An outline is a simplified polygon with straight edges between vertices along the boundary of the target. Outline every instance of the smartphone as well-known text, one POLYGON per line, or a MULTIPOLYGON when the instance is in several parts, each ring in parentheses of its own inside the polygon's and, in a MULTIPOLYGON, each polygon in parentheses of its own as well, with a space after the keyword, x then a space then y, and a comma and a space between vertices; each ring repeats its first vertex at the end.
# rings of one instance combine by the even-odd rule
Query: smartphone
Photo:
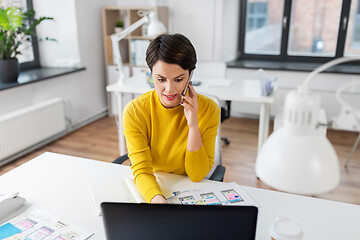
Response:
POLYGON ((203 193, 205 194, 200 194, 201 198, 205 200, 207 203, 207 205, 221 205, 221 203, 214 193, 203 193))
POLYGON ((230 203, 233 203, 240 202, 244 201, 241 197, 234 189, 229 189, 231 190, 225 190, 221 191, 222 193, 230 203))
MULTIPOLYGON (((189 85, 191 81, 191 80, 194 70, 192 70, 190 74, 189 78, 183 91, 181 95, 184 96, 185 96, 187 92, 189 89, 189 85)), ((184 100, 182 97, 181 100, 181 104, 182 104, 184 100)))

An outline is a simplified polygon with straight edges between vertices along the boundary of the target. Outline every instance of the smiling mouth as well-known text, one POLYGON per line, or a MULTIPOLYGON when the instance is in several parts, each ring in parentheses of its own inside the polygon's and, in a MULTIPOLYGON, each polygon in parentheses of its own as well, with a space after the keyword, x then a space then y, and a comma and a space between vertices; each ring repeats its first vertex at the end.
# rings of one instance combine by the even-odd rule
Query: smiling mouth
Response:
POLYGON ((163 94, 164 97, 168 100, 172 100, 176 99, 177 95, 178 94, 169 95, 163 94))

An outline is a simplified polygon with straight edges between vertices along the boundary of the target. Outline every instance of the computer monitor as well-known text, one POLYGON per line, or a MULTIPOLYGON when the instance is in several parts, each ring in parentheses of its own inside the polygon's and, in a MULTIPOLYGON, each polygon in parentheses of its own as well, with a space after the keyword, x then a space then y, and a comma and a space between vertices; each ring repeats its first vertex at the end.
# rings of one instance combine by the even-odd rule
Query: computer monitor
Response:
POLYGON ((257 207, 251 206, 219 206, 197 205, 161 204, 113 203, 102 203, 101 207, 106 236, 108 240, 128 239, 218 239, 238 239, 251 240, 255 239, 258 211, 257 207))

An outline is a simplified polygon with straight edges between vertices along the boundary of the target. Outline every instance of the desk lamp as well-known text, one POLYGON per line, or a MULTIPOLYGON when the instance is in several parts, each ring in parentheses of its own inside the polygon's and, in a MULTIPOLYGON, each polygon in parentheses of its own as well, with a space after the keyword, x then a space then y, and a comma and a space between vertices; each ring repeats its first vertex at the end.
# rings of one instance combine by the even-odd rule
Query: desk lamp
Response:
POLYGON ((119 41, 135 30, 142 25, 146 23, 149 23, 147 30, 147 37, 153 37, 159 35, 166 32, 166 28, 158 19, 157 14, 153 11, 138 11, 138 15, 143 17, 142 18, 128 27, 119 33, 115 33, 111 35, 112 47, 114 63, 116 64, 119 72, 119 76, 118 83, 122 84, 125 77, 124 74, 123 64, 120 52, 119 45, 119 41))
POLYGON ((284 111, 284 125, 278 130, 272 133, 264 143, 258 155, 255 168, 257 176, 266 184, 276 189, 287 192, 298 194, 311 195, 324 193, 331 190, 336 187, 339 182, 340 174, 338 158, 334 149, 328 139, 316 130, 320 105, 320 96, 310 92, 308 86, 311 79, 317 74, 329 68, 338 64, 350 61, 360 61, 360 57, 349 57, 347 58, 338 58, 320 66, 310 73, 305 80, 302 86, 299 86, 297 90, 291 91, 286 97, 284 111))

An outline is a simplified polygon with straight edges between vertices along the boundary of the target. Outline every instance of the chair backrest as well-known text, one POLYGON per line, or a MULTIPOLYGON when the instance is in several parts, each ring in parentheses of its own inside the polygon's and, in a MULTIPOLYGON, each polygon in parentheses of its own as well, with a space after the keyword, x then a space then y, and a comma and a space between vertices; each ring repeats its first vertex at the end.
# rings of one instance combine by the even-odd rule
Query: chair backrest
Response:
MULTIPOLYGON (((211 170, 207 176, 204 178, 208 179, 210 178, 210 177, 213 173, 218 165, 222 165, 222 154, 221 135, 221 121, 219 121, 218 131, 217 134, 215 142, 215 151, 214 160, 214 164, 211 170)), ((206 96, 210 98, 215 101, 218 105, 220 108, 220 99, 216 96, 200 92, 198 93, 205 96, 206 96)))
POLYGON ((360 94, 355 93, 360 91, 360 83, 355 81, 351 81, 353 82, 346 83, 340 86, 335 93, 336 99, 340 106, 340 111, 338 115, 332 119, 332 128, 340 130, 360 132, 360 94), (349 92, 350 89, 353 92, 349 92))

